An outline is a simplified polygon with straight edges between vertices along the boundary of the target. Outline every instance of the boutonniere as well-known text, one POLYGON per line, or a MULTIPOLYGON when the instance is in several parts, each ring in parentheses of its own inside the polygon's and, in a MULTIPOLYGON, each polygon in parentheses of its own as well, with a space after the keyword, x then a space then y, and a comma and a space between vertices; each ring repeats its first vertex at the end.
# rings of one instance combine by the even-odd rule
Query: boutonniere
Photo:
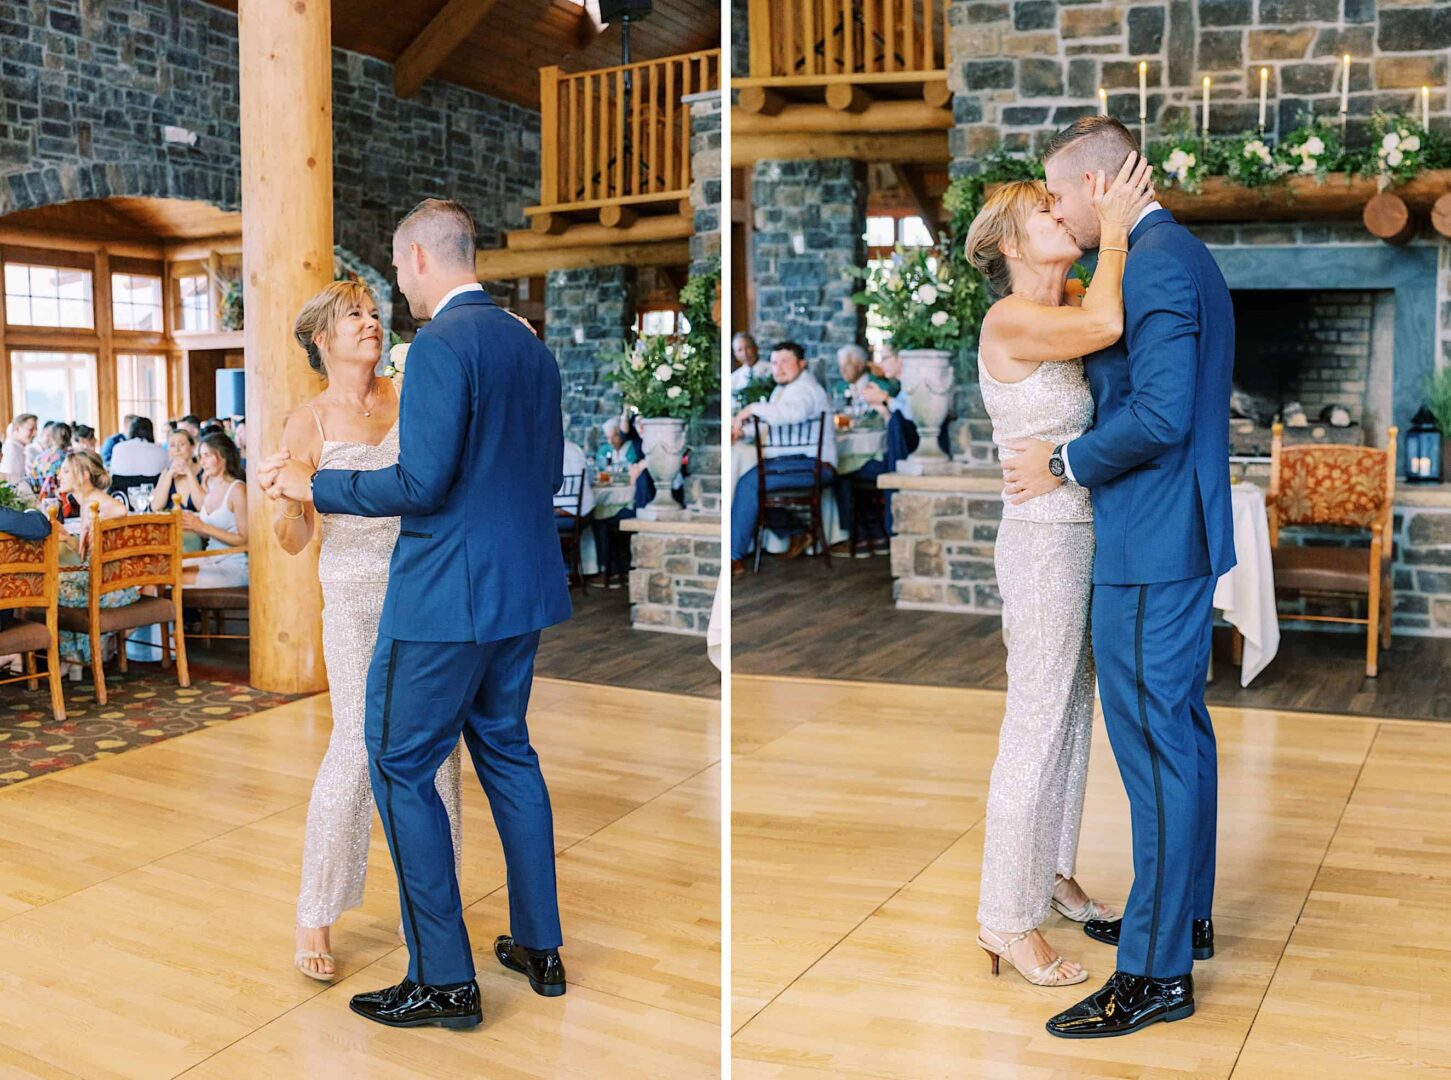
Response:
POLYGON ((407 354, 411 343, 400 342, 390 349, 384 371, 385 376, 392 381, 397 389, 401 391, 405 370, 407 354))

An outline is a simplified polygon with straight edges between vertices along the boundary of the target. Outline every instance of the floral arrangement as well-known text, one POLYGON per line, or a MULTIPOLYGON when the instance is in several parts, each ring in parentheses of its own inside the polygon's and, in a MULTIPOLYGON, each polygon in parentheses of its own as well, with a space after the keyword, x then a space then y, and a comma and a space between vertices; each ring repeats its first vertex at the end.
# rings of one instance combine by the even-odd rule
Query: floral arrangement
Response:
POLYGON ((748 383, 742 388, 733 394, 736 412, 754 402, 768 400, 776 385, 774 379, 770 377, 758 378, 753 375, 748 383))
POLYGON ((691 419, 706 409, 719 383, 719 334, 713 311, 720 272, 718 261, 707 272, 690 275, 680 292, 681 311, 688 329, 678 340, 664 335, 642 336, 613 358, 613 367, 608 378, 621 392, 624 405, 639 412, 645 419, 691 419))
POLYGON ((32 504, 26 501, 20 494, 17 488, 8 481, 0 480, 0 509, 15 511, 23 511, 31 508, 32 504))
POLYGON ((1192 192, 1200 191, 1204 177, 1211 174, 1212 166, 1218 164, 1215 146, 1205 144, 1201 138, 1186 130, 1173 133, 1168 139, 1149 145, 1147 155, 1156 171, 1155 177, 1160 186, 1171 185, 1192 192))
POLYGON ((1373 161, 1380 190, 1407 182, 1425 168, 1427 156, 1440 149, 1431 132, 1405 118, 1376 113, 1371 117, 1370 132, 1375 153, 1373 161))
POLYGON ((905 248, 898 246, 888 263, 866 268, 849 268, 847 274, 863 281, 865 286, 853 295, 854 302, 871 310, 889 330, 893 344, 898 350, 931 348, 955 350, 960 342, 964 325, 963 290, 978 284, 969 277, 960 278, 953 259, 940 257, 928 248, 905 248))
POLYGON ((1231 142, 1228 148, 1226 174, 1232 180, 1246 187, 1256 187, 1275 182, 1287 174, 1290 167, 1268 145, 1261 136, 1245 136, 1231 142))

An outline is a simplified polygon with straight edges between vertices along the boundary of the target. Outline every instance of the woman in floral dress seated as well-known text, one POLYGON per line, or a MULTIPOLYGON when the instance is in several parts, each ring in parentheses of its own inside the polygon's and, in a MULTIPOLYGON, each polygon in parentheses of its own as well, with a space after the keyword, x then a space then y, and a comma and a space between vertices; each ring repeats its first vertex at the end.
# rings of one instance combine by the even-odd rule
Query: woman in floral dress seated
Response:
MULTIPOLYGON (((86 607, 89 602, 89 572, 85 565, 92 540, 90 534, 91 506, 99 506, 101 519, 109 520, 126 515, 128 511, 126 504, 107 493, 110 478, 99 455, 92 451, 72 449, 63 459, 56 474, 60 494, 72 497, 80 509, 81 530, 79 536, 67 532, 63 538, 58 604, 68 607, 86 607)), ((59 647, 62 660, 70 664, 87 665, 91 662, 90 640, 86 634, 60 631, 59 647)), ((105 594, 100 601, 101 608, 123 607, 139 600, 140 589, 130 588, 105 594)), ((109 649, 115 635, 109 633, 103 637, 103 652, 109 649)))

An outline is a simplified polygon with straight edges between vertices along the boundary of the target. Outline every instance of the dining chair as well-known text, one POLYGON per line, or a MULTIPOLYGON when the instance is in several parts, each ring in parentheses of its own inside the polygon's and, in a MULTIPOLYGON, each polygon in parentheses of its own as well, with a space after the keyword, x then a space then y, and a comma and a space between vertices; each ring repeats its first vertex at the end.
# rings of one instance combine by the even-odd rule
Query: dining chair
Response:
POLYGON ((14 612, 18 617, 0 630, 0 655, 23 654, 25 674, 0 680, 0 686, 26 680, 30 690, 39 689, 35 653, 45 650, 52 714, 57 723, 66 719, 58 644, 59 538, 52 513, 50 534, 43 540, 26 540, 0 533, 0 611, 14 612))
POLYGON ((827 428, 827 414, 823 412, 811 419, 790 425, 763 425, 759 417, 753 416, 758 502, 754 532, 754 572, 759 572, 763 539, 772 510, 793 520, 805 514, 810 535, 819 545, 828 569, 832 568, 830 551, 826 537, 822 510, 823 474, 822 448, 827 428), (798 463, 804 460, 811 462, 807 481, 808 470, 800 470, 803 480, 802 484, 767 491, 768 470, 779 474, 789 468, 784 462, 798 463), (765 452, 768 445, 774 448, 801 452, 767 456, 765 452))
POLYGON ((119 635, 118 666, 126 672, 126 631, 155 624, 161 625, 163 668, 168 667, 174 647, 179 686, 190 686, 180 601, 183 569, 181 512, 178 508, 166 513, 134 514, 103 521, 97 505, 90 508, 90 538, 88 566, 79 572, 89 573, 88 605, 84 608, 58 607, 58 624, 61 629, 90 636, 92 670, 98 704, 106 705, 107 697, 103 667, 102 634, 115 632, 119 635), (102 609, 101 597, 127 589, 150 587, 170 589, 169 596, 144 595, 128 605, 102 609))
MULTIPOLYGON (((248 624, 248 633, 238 634, 225 633, 228 613, 250 614, 250 593, 248 585, 209 587, 193 586, 185 588, 185 608, 198 610, 201 616, 200 629, 193 635, 209 648, 213 640, 248 640, 250 636, 250 620, 248 624), (209 620, 215 625, 215 630, 208 630, 209 620)), ((192 562, 248 552, 247 545, 234 546, 183 552, 183 563, 192 562)))
POLYGON ((1270 488, 1266 500, 1275 594, 1316 599, 1346 600, 1364 603, 1366 615, 1288 614, 1281 619, 1366 626, 1366 676, 1377 676, 1379 652, 1391 646, 1393 610, 1393 522, 1398 428, 1388 428, 1386 449, 1351 446, 1285 446, 1282 423, 1272 428, 1270 488), (1280 530, 1287 526, 1333 526, 1369 531, 1369 546, 1280 545, 1280 530))
POLYGON ((582 525, 584 519, 582 506, 586 480, 586 470, 578 474, 565 476, 561 487, 556 494, 556 498, 573 499, 574 511, 565 510, 561 515, 559 511, 564 509, 556 505, 556 516, 567 516, 570 520, 570 529, 559 531, 562 550, 569 571, 571 588, 577 579, 582 592, 587 591, 587 586, 583 572, 581 547, 582 525))

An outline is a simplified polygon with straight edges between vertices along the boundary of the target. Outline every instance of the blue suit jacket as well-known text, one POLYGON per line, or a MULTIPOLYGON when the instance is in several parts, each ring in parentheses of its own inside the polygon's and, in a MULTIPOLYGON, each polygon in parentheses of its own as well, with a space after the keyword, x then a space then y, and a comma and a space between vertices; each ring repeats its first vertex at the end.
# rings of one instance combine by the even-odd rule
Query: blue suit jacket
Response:
POLYGON ((571 614, 563 558, 554 519, 553 494, 562 484, 561 380, 554 356, 531 332, 480 291, 457 295, 419 332, 410 349, 400 411, 400 461, 395 467, 372 471, 322 470, 314 479, 314 501, 319 512, 402 518, 400 536, 393 555, 379 634, 398 640, 483 643, 521 635, 568 619, 571 614))
POLYGON ((1086 359, 1085 369, 1097 410, 1093 429, 1067 446, 1069 464, 1076 480, 1091 491, 1097 544, 1093 583, 1105 585, 1136 585, 1221 575, 1235 564, 1228 459, 1229 397, 1234 358, 1234 318, 1229 290, 1209 250, 1164 210, 1152 212, 1131 232, 1124 281, 1125 335, 1118 343, 1086 359))
POLYGON ((51 523, 44 514, 37 511, 18 511, 0 508, 0 533, 4 533, 23 540, 43 540, 51 531, 51 523))

